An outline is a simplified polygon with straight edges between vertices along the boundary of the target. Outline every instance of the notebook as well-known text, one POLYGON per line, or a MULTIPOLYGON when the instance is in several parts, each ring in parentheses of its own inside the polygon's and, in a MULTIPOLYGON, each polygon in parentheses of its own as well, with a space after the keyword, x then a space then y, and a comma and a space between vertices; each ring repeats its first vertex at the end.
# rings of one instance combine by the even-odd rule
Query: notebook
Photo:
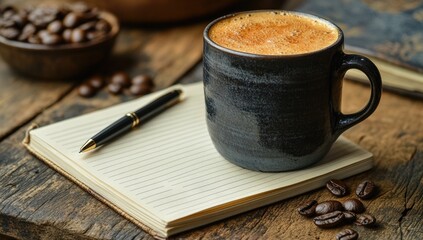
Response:
POLYGON ((202 82, 181 87, 186 95, 186 99, 138 128, 95 151, 84 154, 79 153, 80 146, 90 137, 126 113, 134 110, 174 87, 131 101, 29 131, 24 143, 28 149, 43 161, 155 237, 162 238, 284 199, 321 187, 328 180, 333 178, 342 179, 372 168, 372 154, 346 139, 342 137, 337 140, 330 152, 324 159, 312 166, 302 170, 278 173, 264 173, 243 169, 225 160, 215 149, 208 134, 205 118, 205 108, 202 82))

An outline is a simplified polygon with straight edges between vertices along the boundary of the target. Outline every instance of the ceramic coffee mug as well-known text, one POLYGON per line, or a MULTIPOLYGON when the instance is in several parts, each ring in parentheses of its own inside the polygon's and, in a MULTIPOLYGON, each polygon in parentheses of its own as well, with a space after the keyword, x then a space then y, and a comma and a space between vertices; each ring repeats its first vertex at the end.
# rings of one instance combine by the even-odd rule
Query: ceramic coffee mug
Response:
MULTIPOLYGON (((381 97, 381 78, 378 70, 372 62, 363 56, 345 54, 343 51, 344 37, 341 29, 332 23, 318 17, 302 13, 275 11, 270 11, 274 14, 291 15, 315 22, 336 31, 336 39, 327 46, 306 53, 290 54, 278 53, 271 55, 244 52, 219 45, 210 36, 211 29, 226 19, 242 16, 238 20, 251 15, 270 12, 254 11, 252 12, 234 14, 222 17, 210 23, 203 32, 204 43, 203 62, 205 97, 208 130, 215 147, 224 158, 237 165, 252 170, 271 172, 292 170, 305 167, 322 159, 342 132, 365 119, 375 111, 381 97), (345 72, 350 69, 358 69, 365 73, 370 81, 371 93, 370 100, 363 109, 353 114, 343 114, 340 109, 341 105, 342 82, 345 72)), ((267 27, 264 20, 260 28, 267 27)), ((237 37, 244 37, 241 33, 237 37)))

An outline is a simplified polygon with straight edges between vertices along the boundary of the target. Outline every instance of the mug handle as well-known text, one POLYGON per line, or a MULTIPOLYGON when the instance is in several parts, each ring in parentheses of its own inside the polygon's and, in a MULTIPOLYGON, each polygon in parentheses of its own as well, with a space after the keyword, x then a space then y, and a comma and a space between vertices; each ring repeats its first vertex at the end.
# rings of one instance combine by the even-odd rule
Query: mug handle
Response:
POLYGON ((374 63, 367 58, 359 55, 350 54, 344 54, 341 59, 341 63, 336 72, 336 75, 343 78, 346 72, 351 69, 357 69, 361 71, 366 75, 370 82, 371 91, 371 95, 369 100, 367 104, 364 108, 357 112, 352 114, 344 114, 341 112, 335 112, 336 117, 335 130, 335 134, 338 135, 354 125, 362 121, 371 115, 376 109, 379 103, 381 97, 382 87, 381 77, 379 72, 377 68, 374 63))

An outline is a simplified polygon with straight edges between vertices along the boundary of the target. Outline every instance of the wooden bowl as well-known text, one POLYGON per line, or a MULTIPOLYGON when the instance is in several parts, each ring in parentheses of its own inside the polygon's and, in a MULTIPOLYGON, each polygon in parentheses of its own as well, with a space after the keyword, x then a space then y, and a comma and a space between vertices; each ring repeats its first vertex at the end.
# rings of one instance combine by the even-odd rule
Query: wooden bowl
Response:
POLYGON ((75 44, 65 44, 53 46, 38 44, 33 44, 10 40, 0 36, 0 54, 6 63, 15 70, 25 75, 45 79, 68 79, 73 78, 87 74, 92 71, 102 63, 110 54, 120 29, 118 20, 113 14, 105 12, 101 12, 99 16, 111 24, 111 30, 104 38, 97 40, 75 44))
POLYGON ((112 12, 123 22, 140 23, 165 23, 177 21, 189 20, 194 18, 203 17, 212 14, 229 7, 240 1, 241 0, 107 0, 109 1, 101 0, 85 0, 89 3, 112 12))

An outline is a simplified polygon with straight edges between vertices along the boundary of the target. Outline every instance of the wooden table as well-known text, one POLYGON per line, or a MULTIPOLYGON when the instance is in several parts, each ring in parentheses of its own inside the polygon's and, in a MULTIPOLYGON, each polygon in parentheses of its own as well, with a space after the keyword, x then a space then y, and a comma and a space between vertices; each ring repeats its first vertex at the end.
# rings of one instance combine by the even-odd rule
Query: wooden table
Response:
MULTIPOLYGON (((130 95, 112 96, 104 90, 91 99, 83 99, 77 95, 76 88, 83 79, 65 82, 27 78, 14 73, 0 59, 0 235, 0 240, 8 236, 25 239, 152 239, 152 237, 28 153, 21 143, 26 129, 33 122, 43 125, 55 122, 131 99, 130 95)), ((423 102, 384 91, 379 108, 371 117, 345 133, 346 136, 374 154, 375 166, 372 170, 344 180, 352 189, 363 179, 374 180, 381 189, 376 198, 365 202, 368 212, 376 216, 378 223, 377 228, 367 229, 353 225, 363 239, 423 239, 423 102)), ((145 73, 153 75, 158 89, 168 86, 179 80, 183 82, 201 81, 201 67, 202 33, 205 22, 195 24, 156 29, 125 28, 121 34, 113 55, 109 62, 98 72, 107 76, 119 69, 132 74, 145 73)), ((312 199, 323 201, 333 198, 325 188, 317 190, 180 234, 175 238, 206 239, 261 239, 332 239, 340 229, 322 230, 313 225, 312 221, 301 217, 295 209, 302 203, 312 199)), ((364 105, 370 94, 367 86, 345 81, 343 99, 344 112, 356 111, 364 105)))

